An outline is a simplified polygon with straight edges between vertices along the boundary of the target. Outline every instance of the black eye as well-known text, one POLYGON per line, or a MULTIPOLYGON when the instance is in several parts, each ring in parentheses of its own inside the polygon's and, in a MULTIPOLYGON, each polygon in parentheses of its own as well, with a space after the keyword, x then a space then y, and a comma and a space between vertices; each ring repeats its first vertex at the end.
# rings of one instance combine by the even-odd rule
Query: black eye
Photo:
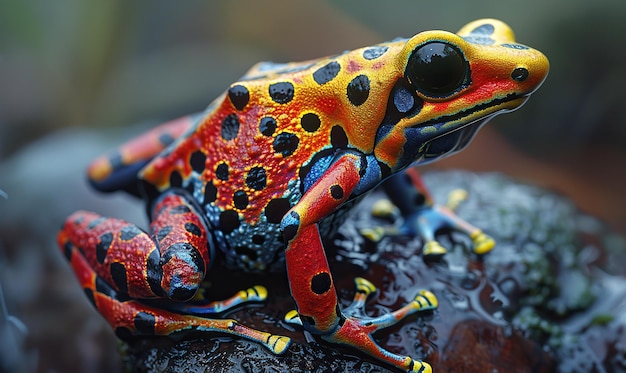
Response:
POLYGON ((423 45, 416 49, 409 58, 408 64, 406 70, 406 76, 415 89, 426 96, 433 97, 445 97, 456 92, 468 82, 467 76, 469 71, 465 59, 459 50, 449 44, 441 42, 432 42, 423 45))

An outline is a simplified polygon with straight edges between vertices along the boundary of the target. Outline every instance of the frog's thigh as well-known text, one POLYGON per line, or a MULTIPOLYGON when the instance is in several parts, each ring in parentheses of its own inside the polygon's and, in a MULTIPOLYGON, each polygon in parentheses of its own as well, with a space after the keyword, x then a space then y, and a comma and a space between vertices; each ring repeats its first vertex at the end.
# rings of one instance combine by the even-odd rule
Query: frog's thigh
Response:
POLYGON ((174 194, 164 196, 155 206, 153 221, 151 225, 152 237, 136 226, 122 220, 102 217, 94 213, 82 211, 72 214, 66 221, 58 237, 59 243, 69 258, 74 250, 83 257, 96 274, 116 291, 134 298, 152 298, 165 296, 178 300, 187 300, 194 295, 204 277, 209 260, 209 251, 207 247, 207 233, 200 218, 182 196, 174 194))
POLYGON ((118 190, 126 190, 132 194, 139 195, 136 185, 136 175, 146 164, 190 128, 197 119, 197 115, 189 115, 160 125, 134 138, 122 145, 117 149, 94 160, 88 168, 88 179, 95 188, 101 191, 108 192, 118 190))

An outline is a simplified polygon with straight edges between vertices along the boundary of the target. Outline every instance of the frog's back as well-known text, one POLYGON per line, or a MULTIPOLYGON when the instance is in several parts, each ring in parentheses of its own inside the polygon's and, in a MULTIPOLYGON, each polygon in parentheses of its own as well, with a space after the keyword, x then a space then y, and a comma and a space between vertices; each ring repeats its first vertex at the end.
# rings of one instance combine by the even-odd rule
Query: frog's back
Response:
POLYGON ((276 64, 266 62, 257 64, 238 82, 234 84, 208 108, 205 114, 187 134, 148 164, 140 176, 154 195, 170 188, 186 188, 205 211, 210 224, 215 228, 218 244, 238 257, 243 255, 256 258, 254 266, 263 267, 266 263, 274 261, 277 251, 282 251, 284 245, 278 229, 282 217, 297 201, 339 150, 351 147, 367 153, 373 148, 376 127, 370 129, 369 135, 364 129, 355 129, 356 136, 350 133, 349 123, 362 122, 358 117, 363 112, 383 115, 386 102, 370 98, 379 85, 374 86, 364 71, 377 63, 378 71, 390 66, 376 59, 390 48, 383 46, 362 49, 332 58, 300 63, 276 64), (362 144, 349 143, 348 137, 362 141, 362 144))

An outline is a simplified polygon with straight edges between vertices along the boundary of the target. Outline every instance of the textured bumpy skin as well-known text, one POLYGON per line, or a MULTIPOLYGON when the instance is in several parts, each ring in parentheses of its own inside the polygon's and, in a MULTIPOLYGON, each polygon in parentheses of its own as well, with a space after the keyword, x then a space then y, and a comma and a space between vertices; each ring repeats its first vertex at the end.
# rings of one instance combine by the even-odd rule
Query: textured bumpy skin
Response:
POLYGON ((423 255, 443 255, 446 250, 434 239, 437 229, 457 229, 471 236, 476 254, 485 254, 495 245, 492 239, 443 207, 433 204, 416 171, 408 166, 435 160, 463 149, 489 117, 519 108, 547 77, 548 61, 540 52, 515 42, 511 29, 500 21, 488 19, 472 22, 455 34, 443 31, 425 31, 413 37, 355 50, 320 60, 285 64, 259 63, 201 113, 164 124, 120 147, 117 151, 96 160, 88 170, 92 185, 102 191, 124 190, 146 199, 152 222, 148 233, 127 222, 80 211, 69 217, 57 238, 88 297, 121 337, 135 335, 164 335, 189 329, 225 332, 256 340, 278 354, 288 348, 290 339, 250 329, 234 321, 202 316, 218 314, 244 302, 265 300, 267 290, 257 285, 226 300, 193 307, 183 303, 195 296, 215 255, 220 251, 227 266, 253 272, 286 268, 297 311, 288 318, 330 342, 350 345, 406 371, 430 372, 428 363, 392 353, 377 345, 371 334, 416 311, 436 309, 437 297, 426 289, 398 311, 376 318, 364 317, 363 305, 375 286, 359 278, 354 304, 341 311, 320 236, 331 234, 346 212, 363 195, 384 181, 384 188, 405 218, 400 232, 421 236, 425 243, 423 255), (171 306, 155 307, 149 298, 172 299, 171 306))

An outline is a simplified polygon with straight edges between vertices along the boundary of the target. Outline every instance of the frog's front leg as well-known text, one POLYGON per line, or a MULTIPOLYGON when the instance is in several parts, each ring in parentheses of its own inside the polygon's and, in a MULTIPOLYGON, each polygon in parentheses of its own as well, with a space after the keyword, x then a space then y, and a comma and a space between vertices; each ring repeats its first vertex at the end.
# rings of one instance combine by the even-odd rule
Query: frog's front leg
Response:
POLYGON ((453 229, 467 234, 473 240, 473 251, 477 254, 484 254, 490 251, 495 245, 495 241, 479 229, 459 217, 448 207, 434 203, 419 174, 415 168, 411 168, 402 173, 396 175, 385 181, 383 188, 390 199, 398 208, 404 218, 404 222, 401 228, 402 233, 421 236, 424 241, 423 255, 442 255, 446 253, 446 249, 435 239, 436 232, 441 229, 453 229))
POLYGON ((207 271, 211 255, 209 233, 193 203, 183 194, 169 193, 157 200, 154 206, 150 235, 134 225, 118 219, 104 218, 91 212, 76 212, 68 218, 58 236, 58 241, 88 297, 97 309, 107 320, 121 338, 137 335, 165 335, 190 329, 228 333, 258 341, 275 353, 282 353, 289 345, 291 339, 255 330, 240 324, 234 320, 206 318, 192 315, 181 315, 176 312, 204 314, 221 312, 228 308, 246 301, 264 299, 264 289, 257 287, 239 293, 226 301, 210 303, 203 307, 187 307, 182 303, 175 303, 166 310, 147 304, 142 299, 166 297, 174 301, 187 301, 195 295, 207 271))
POLYGON ((376 331, 394 324, 408 315, 420 310, 434 309, 437 305, 437 298, 429 291, 422 291, 408 304, 395 312, 376 318, 363 317, 362 309, 363 297, 356 297, 354 306, 342 312, 339 305, 335 288, 318 229, 318 222, 324 217, 330 214, 349 198, 354 191, 367 188, 376 183, 376 170, 366 168, 375 166, 374 162, 369 163, 365 157, 354 154, 345 154, 337 159, 323 174, 320 179, 307 190, 301 199, 286 215, 281 224, 288 247, 286 251, 286 260, 291 293, 296 303, 300 321, 307 330, 330 342, 349 345, 367 353, 374 357, 407 371, 420 372, 431 372, 430 365, 410 357, 391 353, 377 344, 371 335, 376 331))

